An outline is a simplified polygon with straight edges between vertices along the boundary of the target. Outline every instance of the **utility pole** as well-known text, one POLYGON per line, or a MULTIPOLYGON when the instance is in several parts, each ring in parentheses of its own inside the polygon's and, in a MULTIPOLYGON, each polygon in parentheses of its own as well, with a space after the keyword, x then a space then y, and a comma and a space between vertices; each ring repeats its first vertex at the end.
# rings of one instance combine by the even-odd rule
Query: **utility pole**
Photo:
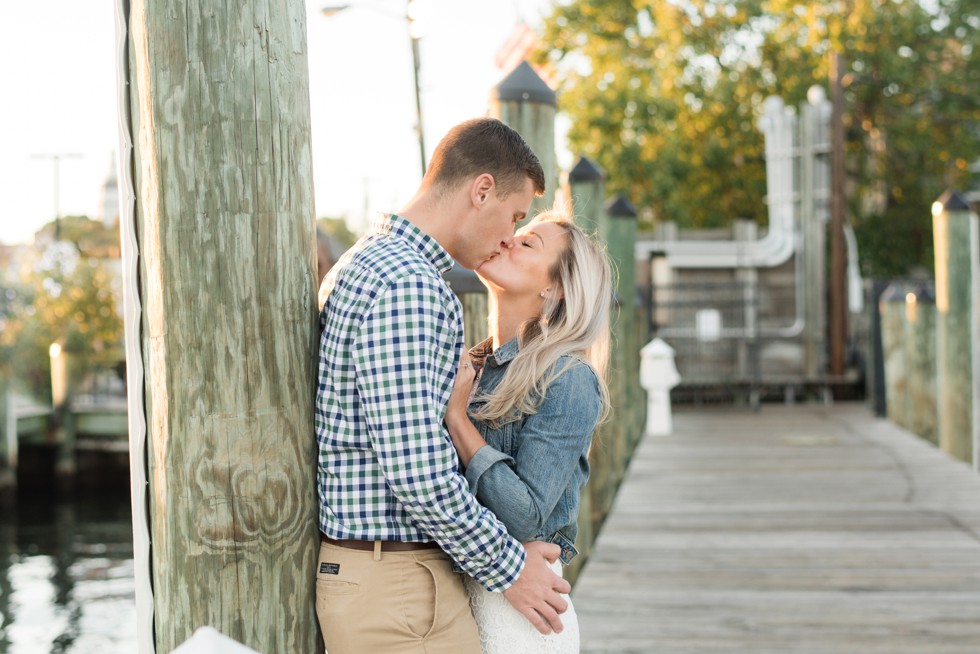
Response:
POLYGON ((414 94, 417 125, 417 137, 420 151, 421 167, 421 173, 424 178, 427 168, 426 153, 424 141, 424 135, 420 88, 420 70, 421 66, 420 55, 419 36, 413 31, 415 27, 413 18, 409 15, 409 24, 410 36, 413 60, 413 66, 414 94))
POLYGON ((845 199, 844 128, 843 117, 844 105, 843 90, 844 60, 841 54, 836 52, 831 54, 830 79, 832 107, 831 130, 831 188, 832 192, 830 234, 831 255, 830 312, 830 368, 833 375, 843 375, 845 368, 846 312, 846 291, 844 239, 845 199))
MULTIPOLYGON (((400 20, 404 19, 407 24, 412 56, 413 70, 414 99, 416 118, 416 133, 420 154, 420 164, 421 176, 424 177, 427 167, 420 85, 421 60, 420 55, 420 41, 424 27, 420 22, 418 12, 418 5, 416 0, 407 0, 405 14, 396 14, 383 7, 370 4, 352 5, 375 11, 400 20)), ((321 14, 328 18, 336 15, 352 7, 348 2, 344 4, 328 5, 321 8, 321 14)))
POLYGON ((53 192, 54 202, 55 234, 55 242, 61 241, 60 218, 60 162, 64 159, 74 159, 81 158, 81 154, 69 153, 59 153, 55 154, 38 154, 32 155, 32 159, 43 159, 53 161, 54 181, 54 188, 53 192))

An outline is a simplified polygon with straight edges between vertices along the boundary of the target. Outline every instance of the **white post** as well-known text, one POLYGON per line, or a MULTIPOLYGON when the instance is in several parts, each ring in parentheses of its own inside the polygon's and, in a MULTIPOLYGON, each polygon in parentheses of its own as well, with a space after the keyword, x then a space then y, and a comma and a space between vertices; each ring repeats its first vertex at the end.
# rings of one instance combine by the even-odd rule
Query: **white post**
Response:
POLYGON ((647 392, 648 404, 645 434, 649 436, 663 436, 670 435, 672 431, 672 417, 669 391, 681 381, 680 377, 674 363, 675 350, 660 338, 656 338, 641 349, 640 384, 647 392))

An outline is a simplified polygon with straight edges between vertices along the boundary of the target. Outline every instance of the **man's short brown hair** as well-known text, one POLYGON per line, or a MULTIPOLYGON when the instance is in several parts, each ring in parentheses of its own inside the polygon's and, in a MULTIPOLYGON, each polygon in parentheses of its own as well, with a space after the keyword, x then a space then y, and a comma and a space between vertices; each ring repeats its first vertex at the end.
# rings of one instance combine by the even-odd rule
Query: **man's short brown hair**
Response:
POLYGON ((545 177, 540 161, 518 132, 497 119, 489 118, 478 118, 463 122, 452 128, 436 147, 425 177, 425 184, 448 190, 454 189, 463 181, 487 172, 494 177, 497 197, 501 198, 524 187, 526 178, 532 181, 536 195, 542 195, 545 189, 545 177))

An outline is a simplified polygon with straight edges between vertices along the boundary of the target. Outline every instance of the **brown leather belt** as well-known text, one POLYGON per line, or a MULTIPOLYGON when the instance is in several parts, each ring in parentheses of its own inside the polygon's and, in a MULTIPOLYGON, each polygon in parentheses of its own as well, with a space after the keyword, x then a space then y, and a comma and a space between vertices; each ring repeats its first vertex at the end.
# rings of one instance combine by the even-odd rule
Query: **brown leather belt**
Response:
MULTIPOLYGON (((416 551, 418 550, 439 549, 438 543, 433 542, 380 541, 382 552, 416 551)), ((321 542, 344 548, 365 551, 374 551, 376 541, 347 539, 334 539, 326 536, 321 532, 321 542)))

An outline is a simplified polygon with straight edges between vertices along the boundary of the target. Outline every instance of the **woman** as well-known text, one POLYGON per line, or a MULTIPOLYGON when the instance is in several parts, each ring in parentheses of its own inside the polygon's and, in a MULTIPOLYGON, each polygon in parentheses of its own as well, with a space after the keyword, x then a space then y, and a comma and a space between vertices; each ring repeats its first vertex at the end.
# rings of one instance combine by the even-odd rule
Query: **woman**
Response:
MULTIPOLYGON (((518 541, 543 540, 559 544, 563 553, 554 566, 557 573, 578 553, 575 548, 579 495, 589 476, 588 454, 593 431, 607 411, 608 397, 603 375, 609 339, 608 320, 611 297, 611 275, 608 260, 597 244, 566 216, 554 211, 542 214, 515 234, 514 246, 482 264, 476 271, 489 292, 489 338, 465 355, 447 411, 446 424, 477 499, 495 513, 518 541), (477 372, 480 380, 474 392, 470 393, 477 372)), ((579 652, 578 624, 572 606, 561 616, 564 627, 562 633, 543 636, 498 593, 491 593, 471 581, 467 588, 485 654, 528 652, 579 652)))

